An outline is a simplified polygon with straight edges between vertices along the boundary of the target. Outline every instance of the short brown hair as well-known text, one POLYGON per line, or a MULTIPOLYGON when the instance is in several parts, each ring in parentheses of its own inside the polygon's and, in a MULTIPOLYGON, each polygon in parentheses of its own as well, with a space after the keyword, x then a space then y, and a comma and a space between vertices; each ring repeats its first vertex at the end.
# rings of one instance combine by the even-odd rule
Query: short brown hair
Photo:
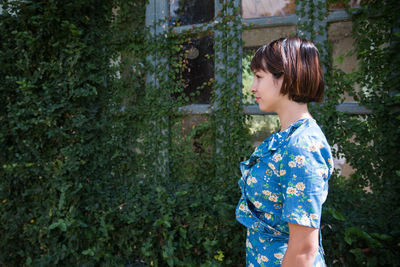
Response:
POLYGON ((323 71, 320 62, 318 49, 311 41, 297 37, 287 37, 278 39, 273 41, 268 44, 261 47, 257 50, 251 61, 250 66, 253 72, 261 70, 270 72, 274 78, 279 79, 283 74, 283 81, 280 93, 284 95, 288 94, 289 99, 300 103, 317 102, 321 102, 323 98, 324 88, 324 84, 323 71))

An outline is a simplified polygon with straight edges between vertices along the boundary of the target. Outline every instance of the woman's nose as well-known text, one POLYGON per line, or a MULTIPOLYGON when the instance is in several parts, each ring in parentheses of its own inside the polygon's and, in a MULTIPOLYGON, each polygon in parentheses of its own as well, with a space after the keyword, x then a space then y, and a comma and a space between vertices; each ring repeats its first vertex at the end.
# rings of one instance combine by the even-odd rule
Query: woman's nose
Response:
POLYGON ((256 85, 255 81, 254 81, 250 89, 251 92, 254 93, 256 92, 256 85))

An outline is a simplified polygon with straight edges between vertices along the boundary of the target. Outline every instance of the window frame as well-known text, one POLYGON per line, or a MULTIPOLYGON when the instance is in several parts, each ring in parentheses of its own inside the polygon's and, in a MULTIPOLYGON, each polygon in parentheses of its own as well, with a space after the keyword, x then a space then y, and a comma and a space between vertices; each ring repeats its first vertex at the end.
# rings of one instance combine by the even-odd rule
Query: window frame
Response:
MULTIPOLYGON (((274 16, 266 17, 241 19, 243 25, 250 25, 250 29, 259 28, 264 28, 282 26, 297 25, 301 18, 296 14, 290 14, 288 15, 274 16)), ((146 9, 146 25, 150 25, 156 21, 169 16, 170 12, 169 0, 150 0, 146 9), (153 15, 154 17, 148 21, 147 14, 153 15)), ((216 20, 204 23, 179 26, 172 26, 174 31, 178 33, 183 33, 192 29, 195 28, 205 27, 214 25, 218 20, 218 14, 222 6, 219 0, 214 0, 214 13, 216 20)), ((336 106, 336 111, 351 114, 371 114, 372 111, 356 103, 343 103, 336 106)), ((191 114, 210 114, 213 107, 216 105, 211 103, 209 104, 191 104, 180 108, 181 110, 191 114)), ((343 9, 331 10, 327 17, 322 22, 322 26, 326 26, 327 23, 350 20, 349 14, 343 9)), ((259 110, 258 105, 254 104, 255 105, 244 105, 243 108, 244 114, 249 115, 270 115, 275 113, 266 113, 259 110)), ((319 36, 318 42, 323 43, 327 40, 327 35, 319 36)), ((233 0, 235 7, 241 7, 241 0, 233 0)), ((238 45, 238 52, 241 58, 243 53, 241 45, 238 45)), ((242 77, 241 72, 238 76, 238 83, 242 86, 242 77)), ((217 82, 224 78, 222 77, 216 77, 215 78, 217 82)), ((241 40, 241 36, 236 36, 235 40, 241 40)), ((155 32, 159 33, 159 30, 156 29, 161 27, 157 25, 155 32)), ((216 68, 218 63, 220 62, 214 62, 214 68, 216 68)), ((315 4, 322 0, 314 0, 315 4)), ((300 4, 296 4, 296 9, 299 8, 300 4)), ((242 66, 237 66, 240 71, 242 66)), ((170 25, 164 25, 164 27, 168 27, 170 25)), ((220 53, 220 51, 215 51, 215 53, 220 53)), ((218 34, 218 32, 214 32, 214 34, 218 34)))

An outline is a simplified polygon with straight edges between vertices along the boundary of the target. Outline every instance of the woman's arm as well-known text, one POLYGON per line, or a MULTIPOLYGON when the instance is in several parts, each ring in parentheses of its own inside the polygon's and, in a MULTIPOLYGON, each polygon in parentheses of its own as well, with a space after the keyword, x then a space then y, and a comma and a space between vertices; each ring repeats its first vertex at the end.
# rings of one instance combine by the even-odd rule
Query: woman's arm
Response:
POLYGON ((318 228, 309 227, 296 224, 292 223, 288 223, 289 227, 289 240, 288 247, 282 262, 281 266, 284 267, 312 267, 318 250, 318 228))

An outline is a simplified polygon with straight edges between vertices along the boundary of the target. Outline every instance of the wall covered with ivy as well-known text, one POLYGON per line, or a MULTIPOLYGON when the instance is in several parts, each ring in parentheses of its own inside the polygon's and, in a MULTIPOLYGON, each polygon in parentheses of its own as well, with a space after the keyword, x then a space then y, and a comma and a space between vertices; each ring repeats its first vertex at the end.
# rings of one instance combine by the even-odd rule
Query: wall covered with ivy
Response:
MULTIPOLYGON (((58 265, 103 266, 244 266, 245 229, 235 220, 234 210, 240 194, 237 182, 239 175, 238 163, 251 154, 250 132, 246 125, 241 88, 237 73, 242 58, 238 50, 242 40, 236 38, 243 29, 238 9, 230 3, 222 4, 220 12, 212 25, 188 29, 179 33, 167 27, 162 19, 146 27, 146 1, 123 1, 16 1, 3 0, 0 22, 0 266, 53 266, 58 265), (211 88, 211 111, 197 117, 199 124, 186 124, 194 118, 183 109, 200 92, 186 90, 191 68, 188 60, 191 42, 214 35, 214 42, 209 44, 216 53, 199 55, 215 61, 214 76, 196 85, 197 89, 211 88)), ((355 12, 350 10, 356 44, 353 52, 360 64, 355 72, 345 73, 331 63, 332 48, 329 42, 319 43, 318 38, 328 30, 328 24, 316 30, 314 26, 328 14, 315 15, 321 7, 312 0, 297 10, 299 16, 310 18, 298 24, 321 47, 326 71, 326 99, 322 106, 312 105, 313 114, 324 130, 329 141, 338 145, 336 155, 343 154, 355 171, 347 180, 337 174, 331 180, 328 200, 324 208, 322 228, 328 266, 393 266, 398 265, 400 228, 399 187, 400 169, 397 164, 399 146, 399 74, 395 66, 399 66, 399 5, 392 1, 370 1, 355 12), (345 92, 372 112, 368 115, 345 114, 336 110, 345 92)))
MULTIPOLYGON (((399 92, 398 88, 399 72, 394 66, 399 63, 399 5, 394 1, 365 1, 358 10, 347 10, 351 15, 352 29, 354 41, 353 49, 340 58, 334 59, 340 62, 347 57, 356 57, 358 65, 354 71, 345 72, 337 67, 332 61, 326 65, 327 69, 326 81, 328 86, 325 106, 317 108, 317 118, 324 126, 324 130, 330 142, 338 145, 336 156, 344 156, 354 170, 349 178, 338 176, 333 178, 330 184, 330 196, 326 204, 325 217, 324 244, 332 249, 328 257, 331 264, 351 266, 398 266, 399 246, 397 242, 400 228, 399 219, 400 213, 399 206, 400 200, 398 195, 400 172, 395 160, 398 156, 398 138, 400 130, 399 121, 399 92), (346 95, 351 97, 357 102, 370 110, 372 114, 346 114, 336 111, 332 106, 346 101, 346 95)), ((332 53, 332 43, 326 43, 328 53, 332 53)))

